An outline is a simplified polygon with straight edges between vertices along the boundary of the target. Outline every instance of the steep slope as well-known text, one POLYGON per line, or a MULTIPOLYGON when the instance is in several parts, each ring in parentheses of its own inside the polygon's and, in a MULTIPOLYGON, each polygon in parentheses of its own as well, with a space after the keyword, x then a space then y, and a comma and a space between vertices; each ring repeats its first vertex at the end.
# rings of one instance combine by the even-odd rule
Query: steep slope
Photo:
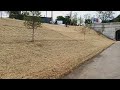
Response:
POLYGON ((23 24, 23 21, 10 19, 0 19, 0 70, 0 78, 59 78, 60 76, 65 74, 69 72, 75 68, 75 67, 80 65, 81 63, 95 55, 110 45, 115 42, 101 35, 99 35, 94 31, 92 30, 87 28, 86 30, 85 41, 84 40, 84 34, 81 32, 84 27, 75 27, 73 26, 67 27, 56 25, 46 24, 42 24, 42 28, 39 28, 35 30, 35 42, 28 42, 31 40, 32 30, 30 29, 26 29, 23 24))

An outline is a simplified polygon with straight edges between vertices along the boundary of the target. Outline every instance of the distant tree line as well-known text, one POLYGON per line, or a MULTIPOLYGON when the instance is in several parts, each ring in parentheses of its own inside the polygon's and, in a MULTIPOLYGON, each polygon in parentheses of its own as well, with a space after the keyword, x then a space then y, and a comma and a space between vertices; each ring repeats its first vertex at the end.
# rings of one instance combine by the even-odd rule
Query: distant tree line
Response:
MULTIPOLYGON (((28 17, 32 17, 30 15, 30 12, 32 15, 32 12, 30 11, 23 11, 25 12, 17 11, 7 11, 8 15, 9 13, 9 18, 13 18, 11 19, 15 18, 13 19, 25 20, 27 16, 28 17)), ((36 17, 38 16, 33 16, 36 17)), ((39 18, 39 20, 40 20, 40 19, 39 18)))
POLYGON ((57 20, 59 20, 63 21, 63 24, 72 25, 77 25, 77 16, 75 14, 73 18, 72 17, 72 20, 70 16, 64 16, 66 17, 61 16, 57 16, 56 22, 57 24, 57 20))
MULTIPOLYGON (((102 23, 116 22, 120 22, 120 15, 118 15, 115 19, 113 16, 114 12, 112 11, 97 11, 97 17, 101 19, 102 21, 102 23)), ((58 16, 56 20, 62 20, 63 22, 63 24, 72 25, 77 25, 77 14, 74 14, 73 18, 71 20, 71 17, 69 15, 64 17, 62 16, 58 16)), ((20 20, 24 20, 25 15, 28 15, 28 12, 26 11, 23 12, 25 13, 21 13, 21 11, 7 11, 5 12, 9 13, 9 18, 19 19, 20 20)), ((92 22, 93 21, 89 18, 85 18, 85 24, 91 24, 92 22)), ((85 15, 87 17, 91 17, 89 15, 85 15)))
POLYGON ((21 11, 8 11, 9 15, 9 18, 19 19, 20 20, 24 20, 24 14, 21 13, 21 11))
MULTIPOLYGON (((79 20, 81 25, 82 22, 83 24, 83 19, 80 17, 78 20, 76 15, 75 14, 71 20, 70 16, 64 16, 66 17, 61 16, 57 16, 56 22, 55 22, 57 25, 57 20, 59 20, 63 21, 63 24, 66 24, 67 22, 67 25, 77 25, 77 21, 79 20)), ((91 19, 87 19, 86 17, 85 22, 85 24, 91 24, 92 22, 92 20, 91 19)))
POLYGON ((97 15, 99 19, 100 18, 102 21, 102 23, 107 23, 112 22, 112 21, 114 18, 113 14, 114 16, 114 12, 112 11, 97 11, 97 15))

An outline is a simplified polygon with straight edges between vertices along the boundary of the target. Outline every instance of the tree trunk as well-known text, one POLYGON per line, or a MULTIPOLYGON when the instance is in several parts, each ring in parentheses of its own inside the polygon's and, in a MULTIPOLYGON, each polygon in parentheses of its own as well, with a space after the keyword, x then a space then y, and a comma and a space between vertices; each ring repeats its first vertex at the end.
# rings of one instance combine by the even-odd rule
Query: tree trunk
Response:
POLYGON ((104 30, 104 23, 102 23, 102 34, 104 30))
POLYGON ((67 26, 67 21, 66 23, 66 28, 67 26))
POLYGON ((33 28, 32 39, 33 43, 34 41, 34 26, 33 28))
POLYGON ((35 25, 34 18, 34 12, 33 14, 33 22, 32 26, 33 30, 32 40, 34 43, 34 28, 35 30, 34 23, 35 25))
POLYGON ((84 42, 85 40, 85 33, 84 35, 84 42))

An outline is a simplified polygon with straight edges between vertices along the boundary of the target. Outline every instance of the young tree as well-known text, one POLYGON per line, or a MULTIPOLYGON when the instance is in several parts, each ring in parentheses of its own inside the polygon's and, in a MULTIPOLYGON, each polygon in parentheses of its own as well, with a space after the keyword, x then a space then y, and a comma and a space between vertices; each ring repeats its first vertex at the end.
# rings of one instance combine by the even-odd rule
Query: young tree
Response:
POLYGON ((71 11, 65 16, 69 17, 69 25, 73 24, 72 23, 72 11, 71 11))
POLYGON ((32 40, 34 43, 34 30, 38 28, 36 27, 40 27, 41 26, 41 22, 40 18, 41 14, 39 11, 30 11, 31 15, 32 16, 25 16, 25 20, 24 25, 28 28, 33 30, 32 36, 32 40))
POLYGON ((73 25, 77 25, 77 15, 79 14, 75 13, 74 14, 72 18, 72 23, 73 25))
POLYGON ((91 19, 85 19, 85 24, 91 24, 92 23, 91 19))
POLYGON ((65 16, 65 22, 66 28, 69 23, 70 25, 70 20, 71 22, 70 17, 71 16, 65 16))
POLYGON ((88 27, 91 23, 92 22, 91 19, 91 15, 90 14, 86 14, 84 15, 85 21, 85 25, 88 27))
POLYGON ((99 17, 102 21, 103 22, 107 22, 109 20, 114 18, 113 14, 114 16, 114 12, 112 11, 97 11, 97 13, 98 19, 99 17))
POLYGON ((84 37, 84 41, 85 41, 85 37, 87 29, 84 27, 83 26, 81 33, 83 33, 84 37))

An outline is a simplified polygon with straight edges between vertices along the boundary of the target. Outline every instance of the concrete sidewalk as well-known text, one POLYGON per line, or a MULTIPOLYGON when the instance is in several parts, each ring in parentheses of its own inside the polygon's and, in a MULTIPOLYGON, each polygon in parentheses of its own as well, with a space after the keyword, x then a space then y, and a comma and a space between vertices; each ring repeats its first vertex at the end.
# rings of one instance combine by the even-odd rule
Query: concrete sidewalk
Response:
POLYGON ((90 60, 90 62, 83 65, 78 68, 68 75, 62 78, 63 79, 120 79, 120 43, 119 41, 117 42, 107 49, 105 50, 100 54, 92 60, 90 60))

